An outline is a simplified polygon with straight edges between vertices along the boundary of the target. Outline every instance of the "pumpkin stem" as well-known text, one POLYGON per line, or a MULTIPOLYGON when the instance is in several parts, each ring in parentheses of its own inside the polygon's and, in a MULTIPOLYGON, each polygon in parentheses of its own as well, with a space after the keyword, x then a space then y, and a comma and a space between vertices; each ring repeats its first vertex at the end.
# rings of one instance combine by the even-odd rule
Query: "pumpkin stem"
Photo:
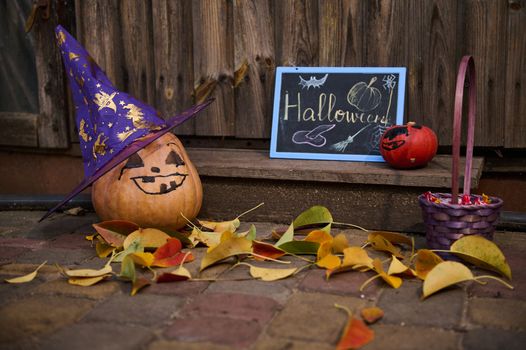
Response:
POLYGON ((375 75, 370 81, 367 87, 368 88, 370 88, 373 83, 377 80, 377 78, 375 75))

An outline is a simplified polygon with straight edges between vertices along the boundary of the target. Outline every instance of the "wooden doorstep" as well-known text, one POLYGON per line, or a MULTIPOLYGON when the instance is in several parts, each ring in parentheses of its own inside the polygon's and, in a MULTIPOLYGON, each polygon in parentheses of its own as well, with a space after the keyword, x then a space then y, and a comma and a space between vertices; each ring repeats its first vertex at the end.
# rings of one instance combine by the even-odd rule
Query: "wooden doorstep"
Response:
MULTIPOLYGON (((383 185, 434 188, 445 188, 450 190, 451 182, 451 155, 437 155, 425 168, 409 170, 401 170, 393 169, 385 163, 371 162, 353 162, 279 159, 269 158, 269 151, 232 149, 192 148, 187 148, 187 152, 201 176, 236 178, 250 178, 255 179, 309 181, 352 184, 383 185)), ((477 188, 483 169, 484 158, 473 158, 471 188, 477 188)), ((460 167, 462 174, 464 170, 464 160, 462 157, 460 167)), ((460 184, 462 185, 463 175, 460 184)))

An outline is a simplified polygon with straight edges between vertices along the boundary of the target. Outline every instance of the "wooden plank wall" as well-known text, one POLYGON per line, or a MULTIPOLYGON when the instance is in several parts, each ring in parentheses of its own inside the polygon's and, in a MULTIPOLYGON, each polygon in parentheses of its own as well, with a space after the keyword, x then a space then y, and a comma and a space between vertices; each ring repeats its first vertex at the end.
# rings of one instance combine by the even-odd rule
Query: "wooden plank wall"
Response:
POLYGON ((118 87, 154 105, 166 117, 212 95, 217 101, 201 116, 175 130, 180 135, 215 136, 245 139, 266 139, 270 137, 275 66, 404 66, 408 68, 405 121, 411 120, 430 126, 436 131, 442 145, 450 145, 457 63, 464 54, 475 55, 478 92, 476 138, 476 146, 518 148, 526 146, 526 0, 213 0, 81 0, 76 0, 77 35, 118 87))

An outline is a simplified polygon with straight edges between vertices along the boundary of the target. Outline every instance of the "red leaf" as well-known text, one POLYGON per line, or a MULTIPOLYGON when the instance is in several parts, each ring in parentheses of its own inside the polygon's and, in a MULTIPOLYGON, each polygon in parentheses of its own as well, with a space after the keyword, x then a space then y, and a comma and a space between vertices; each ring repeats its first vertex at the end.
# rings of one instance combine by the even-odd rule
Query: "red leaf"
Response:
POLYGON ((157 283, 161 283, 176 282, 185 281, 189 279, 188 276, 179 275, 172 273, 164 273, 159 276, 158 277, 156 281, 157 283))
POLYGON ((266 260, 263 258, 259 256, 261 256, 273 259, 277 259, 282 256, 286 254, 284 251, 270 244, 262 242, 256 241, 254 239, 253 244, 253 253, 255 254, 254 258, 257 260, 266 260))
POLYGON ((156 260, 158 260, 168 258, 173 256, 180 252, 182 248, 182 245, 179 239, 175 238, 170 238, 169 240, 168 238, 166 243, 160 247, 153 253, 156 260))
POLYGON ((194 260, 193 254, 189 253, 185 253, 181 252, 182 246, 181 242, 176 238, 171 238, 167 240, 167 243, 157 249, 153 254, 155 259, 152 265, 160 267, 168 267, 175 266, 179 265, 184 262, 189 262, 194 260))
POLYGON ((132 222, 123 220, 113 220, 111 221, 106 221, 98 223, 92 225, 102 238, 109 244, 115 247, 121 247, 127 235, 139 229, 138 225, 132 222))
POLYGON ((338 350, 357 349, 370 342, 374 339, 374 331, 367 327, 367 326, 362 320, 355 318, 351 318, 345 329, 339 342, 336 348, 338 350))

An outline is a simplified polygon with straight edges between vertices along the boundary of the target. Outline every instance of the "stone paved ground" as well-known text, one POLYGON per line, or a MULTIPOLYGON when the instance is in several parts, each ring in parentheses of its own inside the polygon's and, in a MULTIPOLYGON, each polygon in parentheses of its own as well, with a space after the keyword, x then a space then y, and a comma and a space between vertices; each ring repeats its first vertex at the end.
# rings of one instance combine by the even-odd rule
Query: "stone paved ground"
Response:
MULTIPOLYGON (((201 277, 219 280, 158 284, 152 285, 133 297, 129 297, 130 285, 114 279, 91 287, 70 286, 54 267, 54 263, 73 268, 102 266, 103 262, 95 256, 94 250, 83 236, 93 232, 91 224, 98 221, 94 213, 78 217, 59 215, 42 223, 36 223, 42 212, 0 212, 0 280, 30 272, 43 261, 48 261, 35 280, 27 284, 15 285, 0 282, 0 349, 142 349, 153 350, 176 349, 334 349, 346 321, 346 314, 333 306, 336 302, 355 310, 375 304, 385 310, 385 318, 373 325, 375 340, 362 349, 522 349, 526 343, 526 233, 497 232, 496 241, 505 253, 513 272, 515 290, 511 291, 491 280, 486 286, 468 282, 421 301, 421 282, 406 279, 400 289, 391 289, 379 281, 371 284, 362 295, 357 289, 369 275, 357 273, 335 274, 328 283, 319 269, 306 270, 291 278, 274 282, 251 281, 244 266, 228 271, 228 265, 224 264, 205 270, 201 277)), ((358 231, 344 231, 352 242, 358 244, 364 241, 364 234, 358 231)), ((264 236, 277 226, 270 223, 255 223, 259 234, 264 236)), ((199 258, 188 266, 194 274, 198 268, 199 258)), ((417 236, 417 242, 422 246, 422 238, 417 236)))

